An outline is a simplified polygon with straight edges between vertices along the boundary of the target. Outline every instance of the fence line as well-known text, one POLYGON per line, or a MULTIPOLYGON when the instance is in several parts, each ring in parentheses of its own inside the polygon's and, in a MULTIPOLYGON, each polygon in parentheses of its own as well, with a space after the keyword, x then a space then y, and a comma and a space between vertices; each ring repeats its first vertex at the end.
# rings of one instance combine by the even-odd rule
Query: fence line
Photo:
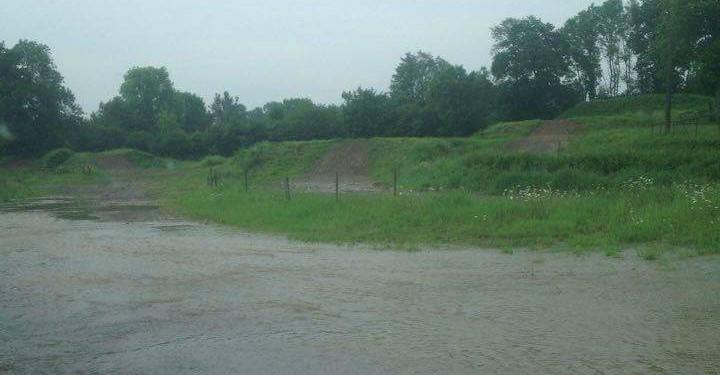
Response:
MULTIPOLYGON (((670 125, 670 133, 674 135, 675 133, 681 129, 687 130, 690 128, 694 127, 694 134, 697 138, 699 134, 699 126, 712 126, 714 118, 712 112, 708 113, 698 114, 691 116, 679 116, 679 118, 672 120, 670 125), (708 120, 707 123, 703 123, 703 120, 708 120)), ((667 124, 665 121, 650 123, 651 134, 655 134, 655 128, 658 128, 658 134, 667 134, 667 129, 665 128, 667 124)), ((718 128, 720 131, 720 123, 718 123, 718 128)))

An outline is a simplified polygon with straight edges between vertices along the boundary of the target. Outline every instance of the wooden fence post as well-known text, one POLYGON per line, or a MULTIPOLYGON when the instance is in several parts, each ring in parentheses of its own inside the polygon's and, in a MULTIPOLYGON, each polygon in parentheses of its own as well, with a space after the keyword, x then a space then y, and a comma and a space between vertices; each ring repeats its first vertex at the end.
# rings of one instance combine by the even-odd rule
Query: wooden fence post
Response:
POLYGON ((244 184, 245 192, 247 192, 249 191, 248 176, 248 172, 246 168, 244 171, 244 184))
POLYGON ((291 200, 290 187, 290 181, 289 177, 286 177, 285 180, 285 188, 286 198, 288 201, 291 200))
POLYGON ((209 187, 215 187, 217 186, 217 182, 215 174, 214 168, 211 167, 209 173, 207 180, 207 183, 209 187))
POLYGON ((398 195, 398 169, 396 166, 393 170, 393 195, 396 196, 398 195))

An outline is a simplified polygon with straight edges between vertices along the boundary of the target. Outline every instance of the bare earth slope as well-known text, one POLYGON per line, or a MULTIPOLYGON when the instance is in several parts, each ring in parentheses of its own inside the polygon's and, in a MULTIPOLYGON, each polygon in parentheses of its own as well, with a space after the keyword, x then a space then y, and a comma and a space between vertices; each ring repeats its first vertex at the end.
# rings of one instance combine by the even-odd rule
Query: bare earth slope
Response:
POLYGON ((556 152, 568 142, 572 136, 576 134, 581 128, 580 124, 567 120, 553 120, 549 121, 545 121, 540 125, 527 137, 509 142, 506 146, 508 150, 519 152, 524 152, 534 154, 540 154, 556 152))
POLYGON ((379 190, 373 184, 369 176, 369 143, 365 140, 355 140, 341 143, 331 148, 315 165, 311 171, 300 178, 296 184, 301 190, 324 192, 335 192, 336 173, 339 174, 341 190, 348 192, 370 192, 379 190))

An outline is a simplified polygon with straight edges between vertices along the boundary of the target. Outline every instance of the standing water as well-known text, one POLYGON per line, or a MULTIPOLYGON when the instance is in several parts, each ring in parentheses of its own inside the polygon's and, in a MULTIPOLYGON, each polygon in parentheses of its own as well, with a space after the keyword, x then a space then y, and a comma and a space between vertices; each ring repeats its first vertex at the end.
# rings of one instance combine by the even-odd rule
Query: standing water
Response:
POLYGON ((197 224, 144 214, 142 220, 126 220, 127 214, 108 215, 122 220, 103 220, 107 213, 86 213, 70 204, 63 210, 55 200, 0 212, 0 373, 19 374, 107 373, 314 374, 406 374, 546 373, 559 374, 608 373, 711 373, 720 371, 720 263, 717 256, 646 263, 627 250, 622 258, 541 252, 506 255, 491 250, 463 249, 404 252, 298 243, 275 237, 252 235, 222 227, 197 224))

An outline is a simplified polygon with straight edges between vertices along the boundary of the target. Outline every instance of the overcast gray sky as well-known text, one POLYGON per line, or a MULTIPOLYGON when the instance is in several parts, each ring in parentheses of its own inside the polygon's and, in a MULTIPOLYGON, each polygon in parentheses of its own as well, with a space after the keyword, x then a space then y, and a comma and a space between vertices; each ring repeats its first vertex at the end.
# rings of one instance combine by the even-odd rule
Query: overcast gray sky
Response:
POLYGON ((325 0, 200 1, 184 0, 163 1, 155 0, 1 0, 0 5, 0 40, 11 46, 21 38, 38 41, 51 46, 56 64, 86 113, 96 110, 99 103, 117 94, 124 73, 132 66, 166 66, 177 89, 196 93, 209 101, 215 92, 229 91, 249 107, 289 97, 308 97, 320 103, 339 103, 341 92, 360 86, 386 90, 395 67, 406 52, 424 50, 472 70, 489 65, 492 42, 489 29, 505 18, 535 15, 558 26, 593 0, 375 0, 353 1, 325 0))

